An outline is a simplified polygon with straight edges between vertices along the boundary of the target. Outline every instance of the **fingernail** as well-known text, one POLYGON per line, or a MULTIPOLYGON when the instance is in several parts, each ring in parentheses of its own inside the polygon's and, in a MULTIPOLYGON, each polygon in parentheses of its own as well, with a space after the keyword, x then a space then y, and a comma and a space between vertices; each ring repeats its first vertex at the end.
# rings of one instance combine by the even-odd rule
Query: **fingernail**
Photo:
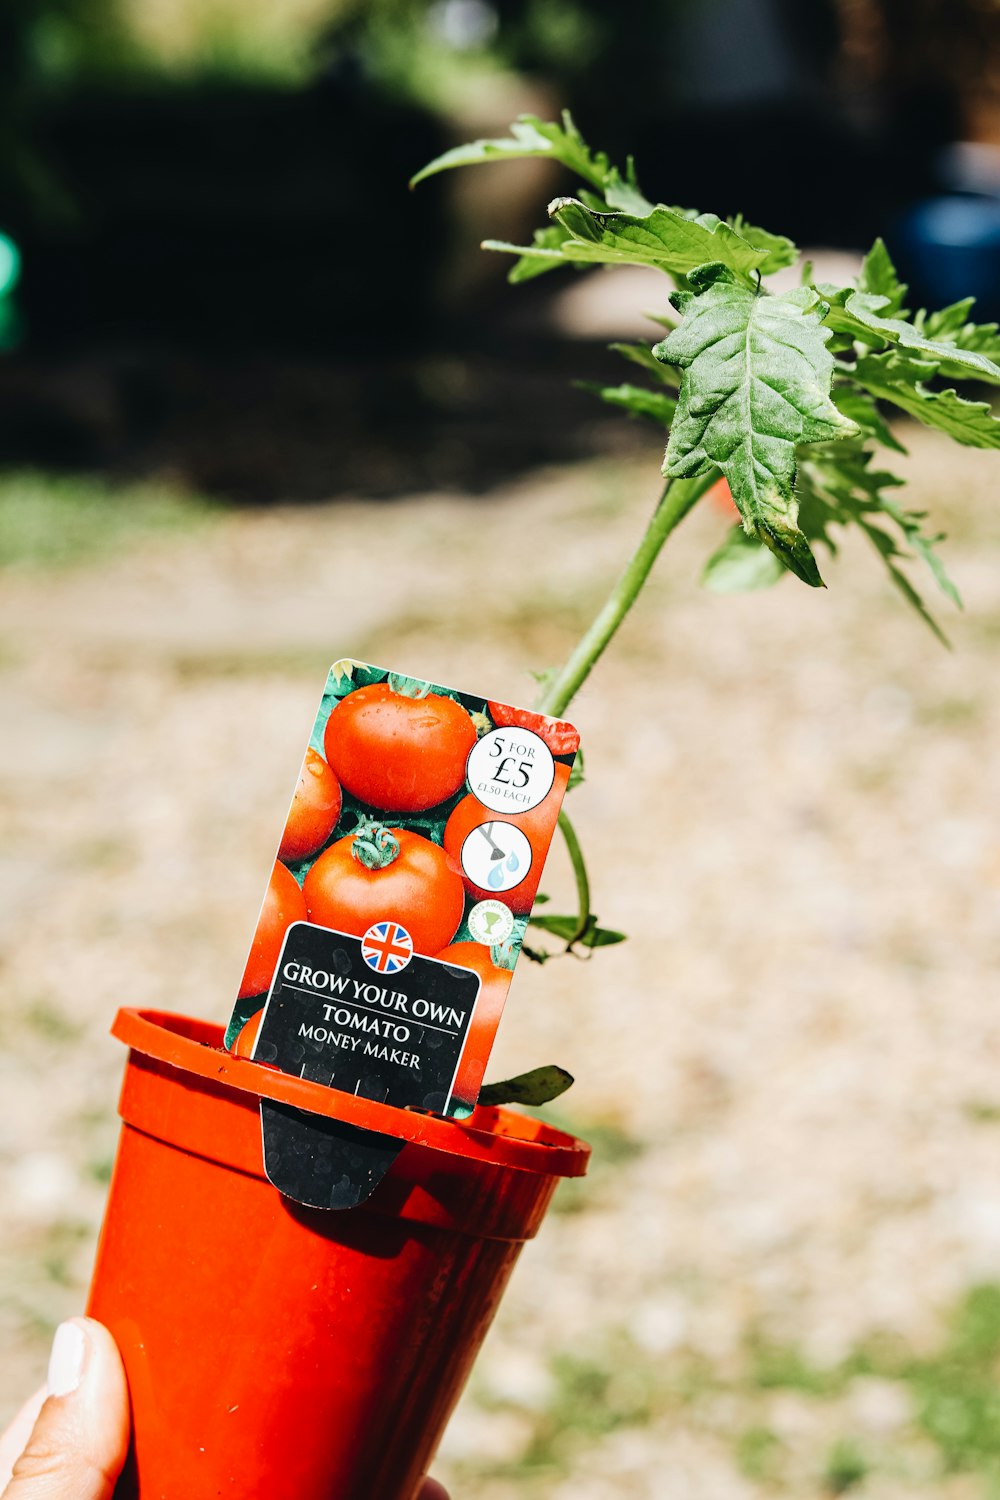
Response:
POLYGON ((87 1346, 85 1333, 79 1325, 73 1322, 65 1322, 58 1327, 54 1340, 50 1357, 47 1382, 49 1395, 62 1398, 76 1390, 81 1382, 87 1346))

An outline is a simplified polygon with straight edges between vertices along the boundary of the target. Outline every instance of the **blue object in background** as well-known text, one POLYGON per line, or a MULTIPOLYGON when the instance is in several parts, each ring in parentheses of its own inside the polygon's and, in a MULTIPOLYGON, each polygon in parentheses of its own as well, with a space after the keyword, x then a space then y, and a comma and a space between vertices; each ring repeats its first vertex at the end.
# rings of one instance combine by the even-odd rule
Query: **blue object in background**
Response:
POLYGON ((988 194, 961 193, 927 199, 914 206, 901 219, 895 239, 901 272, 911 283, 915 300, 936 309, 972 295, 976 298, 975 316, 978 321, 1000 318, 1000 198, 988 194))

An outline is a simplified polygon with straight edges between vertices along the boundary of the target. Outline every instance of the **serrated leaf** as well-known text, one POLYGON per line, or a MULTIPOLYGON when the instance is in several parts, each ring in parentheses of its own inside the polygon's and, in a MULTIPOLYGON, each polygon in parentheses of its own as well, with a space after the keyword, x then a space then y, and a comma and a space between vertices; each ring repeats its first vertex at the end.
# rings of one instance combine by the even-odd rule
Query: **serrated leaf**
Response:
POLYGON ((547 157, 558 161, 598 189, 602 189, 611 173, 621 183, 621 175, 611 165, 605 153, 590 151, 568 111, 564 111, 561 123, 545 122, 533 115, 522 115, 512 126, 509 138, 481 139, 451 149, 433 160, 411 178, 411 187, 444 170, 491 161, 532 157, 547 157))
POLYGON ((786 576, 787 571, 777 556, 763 543, 755 537, 748 536, 739 524, 730 530, 722 544, 708 560, 702 574, 702 584, 712 592, 724 594, 754 591, 770 587, 786 576))
POLYGON ((666 428, 670 426, 676 407, 676 399, 662 391, 652 391, 627 383, 616 386, 604 386, 597 382, 578 382, 580 387, 598 396, 603 402, 628 411, 632 414, 649 418, 666 428))
MULTIPOLYGON (((970 296, 939 310, 931 312, 921 310, 914 316, 914 323, 929 338, 956 341, 965 327, 975 329, 976 325, 969 322, 969 315, 975 303, 975 298, 970 296)), ((997 324, 983 325, 983 330, 989 329, 995 333, 997 324)))
POLYGON ((903 309, 908 287, 900 281, 894 264, 883 239, 877 238, 864 260, 858 284, 861 291, 886 298, 886 311, 891 315, 905 316, 903 309))
POLYGON ((493 1107, 511 1104, 517 1104, 528 1107, 539 1107, 562 1095, 573 1085, 574 1077, 568 1071, 556 1065, 547 1065, 499 1082, 487 1084, 481 1089, 478 1102, 482 1106, 493 1107))
POLYGON ((887 425, 872 398, 864 392, 852 387, 837 387, 833 392, 833 399, 839 410, 857 425, 864 437, 873 439, 889 449, 905 455, 908 451, 887 425))
MULTIPOLYGON (((680 383, 678 373, 657 360, 650 345, 643 343, 614 342, 608 346, 611 351, 617 353, 631 363, 654 375, 659 382, 676 389, 680 383)), ((671 328, 676 325, 671 323, 667 325, 671 328)))
POLYGON ((873 340, 893 344, 939 364, 947 362, 949 374, 956 378, 976 379, 993 384, 1000 384, 1000 367, 984 354, 975 349, 963 349, 954 343, 928 337, 918 327, 902 319, 886 316, 887 298, 862 292, 841 289, 832 303, 825 322, 829 327, 867 342, 873 340))
POLYGON ((928 536, 922 530, 925 513, 906 510, 883 494, 880 498, 882 511, 894 520, 917 556, 925 563, 942 592, 960 609, 964 607, 958 588, 948 574, 942 561, 934 549, 937 544, 945 539, 943 532, 928 536))
POLYGON ((1000 421, 993 417, 988 403, 967 401, 954 390, 934 391, 922 383, 936 374, 937 365, 900 350, 891 350, 880 354, 870 354, 859 358, 852 370, 853 377, 873 395, 889 401, 910 413, 925 425, 944 432, 963 445, 987 449, 1000 449, 1000 421))
POLYGON ((799 252, 794 242, 785 236, 777 235, 747 222, 742 215, 731 216, 728 222, 738 235, 756 248, 766 251, 766 258, 758 267, 762 275, 767 276, 780 269, 794 265, 798 258, 799 252))
POLYGON ((834 365, 821 319, 826 308, 810 288, 798 288, 777 296, 757 295, 724 273, 697 295, 678 295, 672 300, 685 311, 683 324, 653 350, 657 357, 680 366, 684 373, 677 412, 671 430, 663 472, 672 477, 696 477, 716 465, 725 475, 748 534, 760 537, 789 570, 814 587, 822 583, 812 550, 797 523, 797 504, 793 489, 797 444, 833 440, 858 432, 856 426, 838 410, 829 396, 834 365))
POLYGON ((944 646, 949 647, 948 639, 926 606, 925 602, 908 577, 897 565, 896 560, 900 555, 893 539, 879 527, 865 518, 858 517, 858 526, 881 557, 891 581, 904 598, 914 609, 944 646))
MULTIPOLYGON (((952 346, 961 351, 978 353, 1000 365, 1000 329, 995 322, 978 324, 968 319, 976 299, 969 297, 936 312, 917 314, 914 321, 926 336, 945 347, 952 346)), ((963 363, 964 353, 957 360, 943 355, 938 361, 938 373, 945 378, 968 379, 968 371, 963 363)))
POLYGON ((749 276, 766 262, 771 251, 753 246, 716 215, 707 214, 690 217, 681 211, 660 205, 644 216, 595 212, 577 198, 557 198, 549 205, 549 214, 570 234, 561 253, 577 262, 646 265, 682 276, 707 263, 719 263, 742 275, 749 276))
POLYGON ((799 486, 802 525, 813 540, 820 540, 835 551, 828 527, 835 522, 843 526, 856 525, 873 546, 886 567, 893 584, 946 645, 945 637, 915 588, 896 563, 908 555, 899 551, 893 538, 876 523, 881 517, 891 522, 913 553, 926 564, 939 587, 953 601, 960 604, 959 595, 934 549, 942 536, 926 534, 923 529, 924 514, 903 509, 890 493, 904 484, 897 475, 872 467, 873 453, 850 442, 801 455, 799 486))

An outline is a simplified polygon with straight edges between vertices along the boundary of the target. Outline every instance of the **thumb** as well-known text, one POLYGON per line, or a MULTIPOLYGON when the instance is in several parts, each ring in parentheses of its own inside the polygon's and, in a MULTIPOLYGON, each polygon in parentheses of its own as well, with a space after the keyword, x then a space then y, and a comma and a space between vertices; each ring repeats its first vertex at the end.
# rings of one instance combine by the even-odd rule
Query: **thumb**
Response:
POLYGON ((8 1487, 3 1491, 2 1500, 110 1500, 128 1449, 129 1415, 127 1386, 119 1354, 109 1332, 92 1320, 81 1318, 62 1324, 56 1333, 49 1365, 48 1394, 21 1455, 16 1460, 8 1487))

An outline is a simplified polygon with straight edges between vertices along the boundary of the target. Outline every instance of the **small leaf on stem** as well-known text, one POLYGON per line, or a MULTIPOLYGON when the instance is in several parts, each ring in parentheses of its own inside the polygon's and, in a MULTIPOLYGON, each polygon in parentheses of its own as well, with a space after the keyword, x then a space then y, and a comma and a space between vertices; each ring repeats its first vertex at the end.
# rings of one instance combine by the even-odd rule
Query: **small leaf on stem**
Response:
POLYGON ((497 1106, 509 1104, 518 1104, 530 1107, 539 1107, 562 1095, 573 1085, 574 1077, 568 1071, 556 1065, 546 1065, 503 1081, 484 1085, 479 1096, 479 1104, 483 1106, 497 1106))

